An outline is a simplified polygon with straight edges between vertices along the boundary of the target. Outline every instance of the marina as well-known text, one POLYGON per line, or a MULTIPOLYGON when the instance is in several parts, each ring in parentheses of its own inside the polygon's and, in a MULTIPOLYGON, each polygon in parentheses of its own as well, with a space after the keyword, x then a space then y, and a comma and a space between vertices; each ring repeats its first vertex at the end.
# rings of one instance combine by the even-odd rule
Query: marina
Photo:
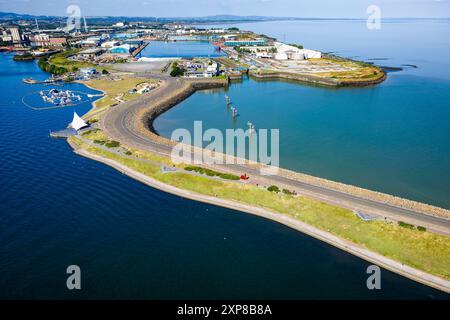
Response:
MULTIPOLYGON (((104 96, 104 93, 96 94, 88 93, 83 91, 77 90, 68 90, 52 88, 53 89, 44 89, 39 91, 33 92, 22 97, 22 103, 27 107, 34 110, 48 110, 67 107, 73 107, 81 104, 88 101, 93 101, 98 98, 104 96)), ((40 83, 46 86, 51 85, 55 86, 57 84, 44 83, 40 83)), ((58 87, 63 87, 65 85, 61 84, 62 85, 58 87)))
POLYGON ((44 102, 52 104, 55 106, 69 106, 74 105, 82 100, 82 99, 81 95, 75 93, 69 90, 63 90, 51 89, 47 91, 40 91, 39 93, 41 97, 44 102))

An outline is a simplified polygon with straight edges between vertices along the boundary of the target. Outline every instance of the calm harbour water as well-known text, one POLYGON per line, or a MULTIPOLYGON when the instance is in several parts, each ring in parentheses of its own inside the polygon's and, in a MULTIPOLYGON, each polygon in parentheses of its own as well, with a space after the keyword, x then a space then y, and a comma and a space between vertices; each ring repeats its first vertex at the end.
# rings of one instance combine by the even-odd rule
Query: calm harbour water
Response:
POLYGON ((221 52, 216 50, 214 46, 208 42, 202 41, 181 41, 171 42, 157 41, 153 41, 140 53, 139 57, 162 58, 175 57, 185 58, 202 57, 207 57, 211 58, 218 57, 225 55, 221 52))
MULTIPOLYGON (((0 164, 0 298, 278 298, 355 298, 368 299, 391 298, 448 298, 447 295, 386 271, 382 270, 382 291, 369 291, 366 287, 366 262, 279 224, 238 212, 182 199, 145 186, 102 164, 76 156, 63 140, 51 140, 47 132, 65 127, 71 119, 73 110, 83 115, 90 107, 88 103, 72 108, 41 111, 33 111, 21 103, 22 96, 49 87, 24 85, 21 81, 25 76, 44 80, 47 76, 33 63, 13 63, 11 55, 0 54, 0 89, 2 96, 0 104, 0 151, 2 160, 0 164), (82 270, 82 291, 69 292, 65 286, 67 265, 78 264, 82 270)), ((91 91, 81 86, 75 84, 66 86, 73 90, 91 91)))

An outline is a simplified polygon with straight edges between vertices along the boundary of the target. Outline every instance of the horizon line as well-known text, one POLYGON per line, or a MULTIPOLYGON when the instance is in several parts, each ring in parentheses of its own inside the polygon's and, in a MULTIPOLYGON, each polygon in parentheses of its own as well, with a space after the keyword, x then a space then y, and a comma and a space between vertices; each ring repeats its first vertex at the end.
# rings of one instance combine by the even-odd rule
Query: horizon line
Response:
MULTIPOLYGON (((215 15, 193 16, 150 16, 128 15, 87 15, 83 17, 90 18, 142 18, 151 19, 149 18, 158 19, 199 19, 219 17, 249 18, 284 19, 311 20, 366 20, 368 17, 305 17, 283 16, 257 15, 247 15, 221 14, 213 14, 215 15)), ((0 14, 26 15, 36 17, 63 18, 67 15, 52 15, 38 14, 0 11, 0 14)), ((442 20, 445 19, 450 19, 450 15, 449 17, 397 17, 391 16, 393 17, 383 17, 380 19, 423 19, 421 20, 438 19, 442 20)))

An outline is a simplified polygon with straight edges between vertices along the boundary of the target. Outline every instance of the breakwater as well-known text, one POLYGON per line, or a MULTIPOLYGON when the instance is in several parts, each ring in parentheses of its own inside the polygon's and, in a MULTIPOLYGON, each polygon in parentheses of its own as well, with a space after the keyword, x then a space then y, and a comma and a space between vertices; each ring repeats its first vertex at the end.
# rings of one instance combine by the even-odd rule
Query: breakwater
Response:
POLYGON ((249 72, 250 76, 256 79, 273 80, 289 80, 301 82, 311 84, 333 87, 362 87, 374 85, 378 84, 384 81, 387 77, 385 72, 378 78, 370 80, 340 80, 332 78, 327 78, 315 76, 314 75, 298 74, 282 72, 269 72, 263 73, 251 70, 249 72))
MULTIPOLYGON (((139 134, 147 137, 159 144, 167 146, 173 146, 173 142, 166 138, 158 135, 153 125, 154 120, 160 115, 187 98, 193 94, 198 90, 226 87, 229 83, 225 80, 201 79, 182 79, 179 87, 175 90, 165 95, 154 97, 156 102, 146 106, 142 106, 136 113, 133 121, 139 134)), ((446 218, 450 217, 449 210, 442 208, 419 202, 394 196, 380 192, 370 190, 309 175, 300 173, 285 169, 279 169, 279 175, 286 178, 342 192, 372 201, 381 202, 395 207, 404 208, 420 212, 429 215, 446 218)), ((223 170, 232 170, 224 167, 223 170)), ((250 164, 254 167, 256 164, 250 164)))

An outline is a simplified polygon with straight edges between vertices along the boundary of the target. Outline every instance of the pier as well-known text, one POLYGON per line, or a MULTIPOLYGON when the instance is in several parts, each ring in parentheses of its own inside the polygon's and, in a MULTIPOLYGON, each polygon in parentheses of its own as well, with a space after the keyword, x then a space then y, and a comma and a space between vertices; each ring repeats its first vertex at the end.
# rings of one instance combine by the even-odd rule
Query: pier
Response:
POLYGON ((26 78, 21 81, 27 84, 49 84, 59 82, 63 80, 61 79, 49 79, 42 81, 37 80, 30 78, 26 78))
POLYGON ((77 131, 75 129, 71 128, 68 128, 63 130, 57 131, 53 131, 55 132, 50 131, 50 137, 53 138, 70 138, 68 137, 77 135, 77 131))

